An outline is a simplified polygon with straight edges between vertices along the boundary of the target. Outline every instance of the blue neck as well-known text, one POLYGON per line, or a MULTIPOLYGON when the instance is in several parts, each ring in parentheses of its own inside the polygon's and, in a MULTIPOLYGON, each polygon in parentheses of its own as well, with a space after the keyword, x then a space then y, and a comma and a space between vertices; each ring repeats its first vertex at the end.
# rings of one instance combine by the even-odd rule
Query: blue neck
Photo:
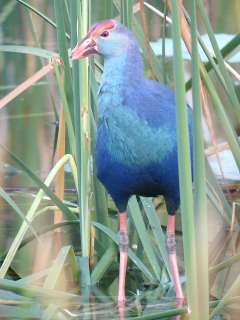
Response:
POLYGON ((106 84, 111 87, 120 86, 128 86, 132 84, 136 83, 143 79, 144 75, 144 69, 142 57, 139 48, 135 47, 136 48, 130 48, 120 55, 113 56, 104 58, 104 71, 102 76, 101 85, 105 85, 106 84))

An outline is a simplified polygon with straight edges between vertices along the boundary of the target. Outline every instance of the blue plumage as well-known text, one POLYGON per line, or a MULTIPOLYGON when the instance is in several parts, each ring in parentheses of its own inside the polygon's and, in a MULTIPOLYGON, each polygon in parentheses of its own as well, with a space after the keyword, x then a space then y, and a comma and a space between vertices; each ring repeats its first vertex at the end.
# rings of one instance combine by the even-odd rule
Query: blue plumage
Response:
POLYGON ((169 213, 173 214, 179 206, 179 184, 177 154, 176 121, 176 108, 174 92, 169 87, 159 84, 158 82, 144 79, 143 72, 143 63, 138 44, 132 33, 124 27, 119 24, 112 33, 114 42, 101 38, 97 39, 97 45, 104 58, 104 69, 99 94, 99 121, 97 135, 96 160, 98 177, 113 198, 120 212, 125 211, 129 197, 133 195, 154 196, 162 194, 165 198, 169 213))
MULTIPOLYGON (((133 195, 154 196, 162 194, 165 198, 169 214, 167 224, 166 245, 178 302, 184 299, 177 263, 175 235, 175 212, 180 202, 176 127, 176 106, 174 93, 169 87, 162 85, 157 82, 144 79, 143 62, 138 44, 133 34, 125 27, 113 20, 105 20, 94 25, 83 40, 72 50, 72 59, 79 59, 94 53, 98 53, 104 57, 104 70, 100 87, 98 100, 99 108, 99 120, 97 134, 96 156, 97 172, 98 177, 111 195, 119 210, 119 241, 120 261, 119 272, 118 305, 122 307, 126 300, 125 288, 128 254, 128 232, 126 207, 129 198, 133 195)), ((189 125, 191 131, 191 112, 189 108, 189 125)))

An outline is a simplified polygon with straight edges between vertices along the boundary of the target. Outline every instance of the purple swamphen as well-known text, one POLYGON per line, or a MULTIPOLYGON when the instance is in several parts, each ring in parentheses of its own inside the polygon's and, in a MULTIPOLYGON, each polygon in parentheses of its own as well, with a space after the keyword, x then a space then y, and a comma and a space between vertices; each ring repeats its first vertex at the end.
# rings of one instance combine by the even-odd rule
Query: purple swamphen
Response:
MULTIPOLYGON (((126 211, 128 200, 133 195, 139 195, 149 197, 164 195, 168 211, 167 236, 166 244, 169 257, 169 263, 175 287, 177 299, 183 300, 183 295, 176 258, 175 229, 175 213, 180 203, 178 166, 177 153, 176 118, 176 106, 174 93, 170 88, 155 81, 145 79, 143 61, 139 46, 133 33, 115 20, 104 20, 92 26, 84 39, 76 45, 71 54, 73 60, 82 58, 92 54, 100 54, 104 59, 104 68, 98 97, 99 119, 97 133, 96 156, 97 175, 112 197, 119 211, 119 238, 120 260, 118 299, 119 304, 125 301, 125 282, 128 254, 127 216, 126 211)), ((191 127, 191 119, 188 126, 191 127)))

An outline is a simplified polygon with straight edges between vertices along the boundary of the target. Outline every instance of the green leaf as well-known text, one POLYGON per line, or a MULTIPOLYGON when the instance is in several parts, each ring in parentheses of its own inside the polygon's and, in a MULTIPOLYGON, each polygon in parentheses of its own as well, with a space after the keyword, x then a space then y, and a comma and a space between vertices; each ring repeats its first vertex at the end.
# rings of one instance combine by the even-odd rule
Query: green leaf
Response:
POLYGON ((54 4, 55 12, 57 27, 56 32, 57 30, 57 43, 60 56, 63 62, 64 68, 64 82, 65 94, 67 99, 68 107, 68 111, 70 115, 71 121, 72 123, 73 121, 73 96, 72 83, 70 66, 68 53, 69 45, 69 44, 66 37, 65 30, 66 30, 65 23, 65 8, 64 1, 62 0, 54 0, 54 4))
MULTIPOLYGON (((152 274, 148 269, 142 262, 134 253, 132 250, 133 249, 128 249, 128 253, 129 257, 134 263, 143 273, 149 281, 154 282, 154 278, 152 274)), ((96 222, 92 222, 92 225, 103 231, 106 234, 118 245, 119 245, 119 237, 110 229, 96 222)))
POLYGON ((190 5, 191 15, 191 22, 192 58, 192 74, 193 106, 193 144, 194 184, 195 189, 194 198, 194 207, 196 231, 196 241, 197 261, 198 288, 199 306, 201 313, 201 317, 205 319, 209 319, 209 290, 208 267, 208 225, 206 201, 206 185, 205 164, 204 143, 202 127, 202 107, 200 93, 201 93, 200 86, 200 65, 198 49, 197 34, 197 23, 196 0, 192 0, 190 5))
POLYGON ((35 283, 33 282, 37 282, 43 278, 45 278, 47 276, 50 269, 48 268, 36 273, 34 273, 28 276, 22 278, 16 281, 20 286, 25 286, 30 285, 35 283))
POLYGON ((131 198, 128 204, 128 211, 131 216, 132 221, 133 220, 136 230, 137 228, 138 235, 142 243, 144 250, 145 255, 146 255, 153 270, 157 279, 160 279, 161 269, 160 271, 159 263, 157 259, 151 243, 151 240, 149 236, 149 233, 146 228, 145 224, 143 220, 142 214, 135 196, 131 198))
POLYGON ((16 306, 4 305, 5 304, 0 305, 0 314, 2 319, 19 319, 17 320, 24 319, 22 320, 31 319, 39 319, 39 318, 41 314, 41 309, 39 305, 35 304, 30 304, 28 301, 28 305, 26 304, 24 305, 23 303, 18 306, 17 304, 16 306))
POLYGON ((91 283, 92 285, 96 283, 101 280, 101 279, 107 270, 111 265, 116 256, 116 248, 115 248, 112 246, 110 246, 105 252, 94 268, 91 274, 91 283))
MULTIPOLYGON (((67 259, 70 255, 71 257, 72 263, 74 258, 75 261, 75 257, 74 252, 71 246, 66 246, 62 247, 59 253, 54 261, 44 282, 43 287, 43 288, 48 289, 54 289, 56 286, 59 280, 59 278, 62 272, 67 259)), ((56 304, 50 304, 43 313, 41 319, 45 320, 49 320, 53 318, 58 308, 56 304)), ((76 261, 75 262, 72 266, 73 266, 73 273, 75 273, 77 264, 76 261)))
POLYGON ((145 198, 141 197, 141 202, 143 206, 145 213, 147 217, 153 233, 158 248, 162 258, 165 264, 165 268, 167 269, 169 276, 171 276, 170 269, 169 271, 168 255, 166 249, 166 241, 164 233, 162 229, 160 220, 153 205, 152 200, 148 198, 145 198))
POLYGON ((24 6, 36 14, 49 24, 55 28, 56 28, 56 23, 55 23, 45 15, 41 12, 32 6, 30 4, 23 0, 15 0, 17 1, 22 5, 24 6))
POLYGON ((194 221, 192 185, 191 164, 190 153, 190 144, 188 126, 188 120, 184 82, 184 74, 181 43, 180 15, 182 12, 179 8, 179 4, 177 0, 172 0, 172 12, 173 24, 172 31, 174 43, 174 73, 176 92, 176 102, 177 106, 176 110, 177 126, 178 161, 181 208, 182 226, 183 232, 184 254, 184 260, 187 282, 187 298, 189 306, 191 310, 191 314, 190 318, 195 320, 200 319, 199 310, 198 287, 196 251, 196 244, 195 246, 196 237, 194 221))
POLYGON ((15 45, 0 45, 0 52, 17 53, 28 54, 36 56, 43 58, 49 59, 55 55, 56 55, 56 53, 45 49, 31 47, 15 45))
MULTIPOLYGON (((28 174, 30 178, 32 178, 35 183, 41 188, 31 206, 26 216, 26 217, 30 222, 34 219, 36 211, 39 205, 44 194, 45 193, 50 197, 60 210, 65 214, 74 221, 75 217, 65 204, 50 190, 49 185, 50 184, 60 168, 68 161, 72 161, 72 157, 70 155, 66 155, 61 159, 57 163, 48 176, 44 184, 24 163, 8 150, 5 147, 1 146, 10 157, 17 163, 20 168, 28 174)), ((11 245, 7 254, 1 266, 0 271, 0 277, 4 277, 6 274, 11 263, 14 258, 17 251, 28 228, 28 225, 24 222, 23 222, 16 236, 13 241, 12 245, 11 245)))
POLYGON ((3 198, 12 208, 20 217, 23 221, 25 221, 31 231, 36 238, 37 239, 39 240, 37 233, 31 224, 32 223, 28 221, 24 214, 14 201, 11 198, 4 190, 0 185, 0 196, 4 197, 3 198))
POLYGON ((202 0, 197 0, 197 2, 201 16, 204 22, 204 24, 207 30, 209 38, 211 42, 215 55, 217 59, 220 71, 225 81, 226 91, 228 93, 229 101, 230 101, 237 112, 240 112, 240 106, 235 89, 234 88, 233 82, 226 68, 225 63, 223 59, 223 57, 219 48, 213 31, 206 11, 205 6, 202 0))
POLYGON ((16 281, 5 279, 0 279, 0 289, 11 291, 21 295, 28 298, 32 298, 42 303, 46 302, 48 303, 53 302, 61 304, 62 303, 67 301, 69 302, 76 303, 78 304, 80 300, 80 296, 73 294, 56 290, 50 289, 46 289, 34 286, 27 286, 23 284, 20 284, 16 281))

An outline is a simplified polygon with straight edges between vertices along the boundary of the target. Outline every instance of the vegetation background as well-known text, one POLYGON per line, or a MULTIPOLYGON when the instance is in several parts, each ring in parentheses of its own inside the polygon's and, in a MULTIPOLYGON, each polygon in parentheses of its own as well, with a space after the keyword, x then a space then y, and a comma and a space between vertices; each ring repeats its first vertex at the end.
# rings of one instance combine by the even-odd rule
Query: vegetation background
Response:
MULTIPOLYGON (((53 1, 25 0, 1 0, 0 9, 0 119, 1 125, 0 174, 0 252, 2 264, 0 270, 0 314, 2 318, 25 319, 29 318, 54 319, 61 317, 67 319, 74 315, 88 319, 118 317, 115 301, 117 289, 118 255, 118 224, 116 208, 95 176, 94 148, 97 119, 97 93, 102 67, 102 60, 97 58, 71 63, 67 53, 86 32, 91 23, 106 18, 117 18, 134 31, 143 50, 146 77, 157 79, 176 88, 178 107, 178 128, 185 128, 185 86, 188 103, 194 108, 194 187, 192 192, 190 168, 180 163, 182 208, 178 223, 178 254, 191 315, 186 307, 178 308, 174 300, 174 292, 169 272, 165 246, 165 229, 166 211, 162 197, 153 200, 132 198, 129 204, 129 219, 130 239, 128 283, 129 304, 125 315, 140 319, 160 319, 182 314, 188 319, 239 319, 240 278, 239 273, 239 184, 240 148, 237 136, 240 131, 240 91, 239 84, 240 4, 238 0, 205 1, 201 0, 184 1, 84 0, 57 0, 53 1), (207 34, 213 47, 204 45, 201 36, 207 34), (205 161, 206 156, 215 168, 215 177, 205 161), (198 42, 207 56, 199 58, 198 42), (205 120, 204 133, 202 129, 202 112, 205 120), (181 51, 181 39, 187 47, 181 51), (235 168, 234 175, 227 174, 235 168)), ((179 136, 179 145, 186 162, 189 151, 187 134, 179 136)))

